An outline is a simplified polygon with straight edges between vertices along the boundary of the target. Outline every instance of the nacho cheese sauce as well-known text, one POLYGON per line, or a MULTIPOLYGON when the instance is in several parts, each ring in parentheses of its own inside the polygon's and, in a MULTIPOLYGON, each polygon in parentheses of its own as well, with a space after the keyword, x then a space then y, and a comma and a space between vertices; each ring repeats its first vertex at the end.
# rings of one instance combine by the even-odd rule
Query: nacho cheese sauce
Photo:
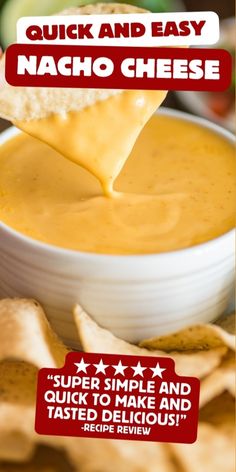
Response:
POLYGON ((164 99, 167 93, 166 91, 132 91, 119 93, 105 100, 97 102, 91 106, 76 112, 71 112, 64 115, 52 115, 43 119, 15 123, 20 129, 50 145, 65 157, 80 165, 98 178, 105 194, 109 196, 113 195, 113 184, 129 155, 140 132, 147 121, 164 99))
POLYGON ((50 147, 33 138, 23 134, 12 139, 1 147, 0 156, 0 220, 18 231, 35 239, 61 247, 91 252, 109 254, 137 254, 156 253, 189 247, 212 239, 223 234, 234 226, 235 204, 235 158, 233 145, 211 131, 177 118, 154 115, 143 129, 123 169, 115 182, 114 190, 120 193, 111 198, 105 197, 97 179, 81 167, 65 158, 50 147))

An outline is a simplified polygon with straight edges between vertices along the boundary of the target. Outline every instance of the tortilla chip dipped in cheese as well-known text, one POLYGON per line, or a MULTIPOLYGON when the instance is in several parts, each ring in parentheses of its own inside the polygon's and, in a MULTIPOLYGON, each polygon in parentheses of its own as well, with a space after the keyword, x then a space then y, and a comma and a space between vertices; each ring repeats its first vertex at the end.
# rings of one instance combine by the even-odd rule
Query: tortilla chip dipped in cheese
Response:
MULTIPOLYGON (((166 91, 134 91, 77 89, 23 88, 16 88, 5 85, 0 91, 0 104, 1 116, 14 122, 20 129, 50 145, 65 157, 78 164, 98 178, 106 195, 111 195, 113 191, 113 184, 128 157, 139 134, 144 126, 156 109, 160 106, 166 95, 166 91)), ((79 8, 67 10, 61 14, 77 14, 132 13, 145 11, 133 6, 109 3, 86 6, 79 8)))

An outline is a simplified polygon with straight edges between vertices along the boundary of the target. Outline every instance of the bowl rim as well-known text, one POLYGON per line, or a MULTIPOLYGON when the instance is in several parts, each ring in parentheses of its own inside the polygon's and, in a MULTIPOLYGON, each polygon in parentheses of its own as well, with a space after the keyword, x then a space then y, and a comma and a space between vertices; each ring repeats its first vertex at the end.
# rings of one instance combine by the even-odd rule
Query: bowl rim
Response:
MULTIPOLYGON (((9 226, 0 220, 0 230, 5 232, 13 239, 18 240, 22 245, 27 246, 37 252, 42 253, 67 257, 79 258, 87 261, 95 260, 98 262, 104 260, 107 262, 130 261, 144 261, 162 259, 171 257, 176 258, 187 256, 198 257, 200 253, 207 253, 211 251, 219 250, 219 246, 228 246, 229 242, 233 241, 236 229, 232 229, 214 239, 189 247, 171 251, 167 251, 159 253, 135 254, 110 254, 82 251, 66 248, 43 242, 25 235, 9 226)), ((160 115, 169 116, 202 126, 209 129, 228 140, 232 143, 236 143, 236 136, 228 130, 211 121, 201 117, 193 115, 189 113, 166 107, 162 107, 154 113, 160 115)), ((0 146, 16 135, 23 133, 18 129, 14 125, 0 133, 0 146)))

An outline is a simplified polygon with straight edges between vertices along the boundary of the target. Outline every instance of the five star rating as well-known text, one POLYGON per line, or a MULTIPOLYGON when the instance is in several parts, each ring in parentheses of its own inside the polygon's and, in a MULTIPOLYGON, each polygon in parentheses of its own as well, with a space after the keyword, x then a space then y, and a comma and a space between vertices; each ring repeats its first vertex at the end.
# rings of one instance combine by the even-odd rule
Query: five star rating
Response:
MULTIPOLYGON (((112 367, 114 370, 114 375, 119 375, 125 376, 125 370, 129 368, 129 366, 124 365, 121 360, 117 364, 109 366, 108 364, 104 364, 103 360, 100 359, 99 363, 85 363, 83 357, 78 363, 74 363, 77 369, 76 373, 82 372, 87 374, 87 368, 91 366, 95 367, 95 375, 100 374, 107 375, 106 370, 108 367, 112 367)), ((155 367, 143 367, 139 361, 135 366, 130 366, 133 372, 133 377, 139 377, 137 376, 144 377, 145 370, 146 371, 152 370, 152 378, 156 377, 163 378, 162 374, 166 369, 161 367, 158 361, 155 367)))
POLYGON ((41 403, 37 403, 36 430, 40 434, 52 434, 65 436, 139 440, 149 441, 174 442, 190 443, 196 441, 198 418, 199 380, 195 378, 178 376, 175 372, 175 364, 173 359, 168 357, 141 356, 103 353, 69 352, 64 367, 57 369, 41 369, 39 376, 38 393, 41 403))

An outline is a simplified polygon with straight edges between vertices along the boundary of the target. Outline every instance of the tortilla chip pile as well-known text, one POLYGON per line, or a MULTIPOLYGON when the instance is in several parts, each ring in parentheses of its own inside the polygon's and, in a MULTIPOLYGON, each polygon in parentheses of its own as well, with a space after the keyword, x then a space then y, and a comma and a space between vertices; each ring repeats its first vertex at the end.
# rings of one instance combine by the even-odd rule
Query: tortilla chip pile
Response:
POLYGON ((36 301, 20 299, 8 299, 0 301, 0 472, 223 472, 234 472, 234 417, 235 367, 234 363, 235 337, 233 327, 234 315, 229 316, 219 325, 208 324, 193 326, 173 334, 142 341, 139 348, 115 337, 109 332, 97 326, 79 306, 75 308, 74 317, 78 332, 78 337, 84 350, 88 352, 161 356, 169 356, 175 360, 176 372, 181 375, 195 376, 201 379, 200 412, 197 442, 191 445, 79 438, 70 438, 39 436, 34 431, 35 399, 37 372, 42 367, 62 367, 68 351, 52 331, 42 309, 36 301))

